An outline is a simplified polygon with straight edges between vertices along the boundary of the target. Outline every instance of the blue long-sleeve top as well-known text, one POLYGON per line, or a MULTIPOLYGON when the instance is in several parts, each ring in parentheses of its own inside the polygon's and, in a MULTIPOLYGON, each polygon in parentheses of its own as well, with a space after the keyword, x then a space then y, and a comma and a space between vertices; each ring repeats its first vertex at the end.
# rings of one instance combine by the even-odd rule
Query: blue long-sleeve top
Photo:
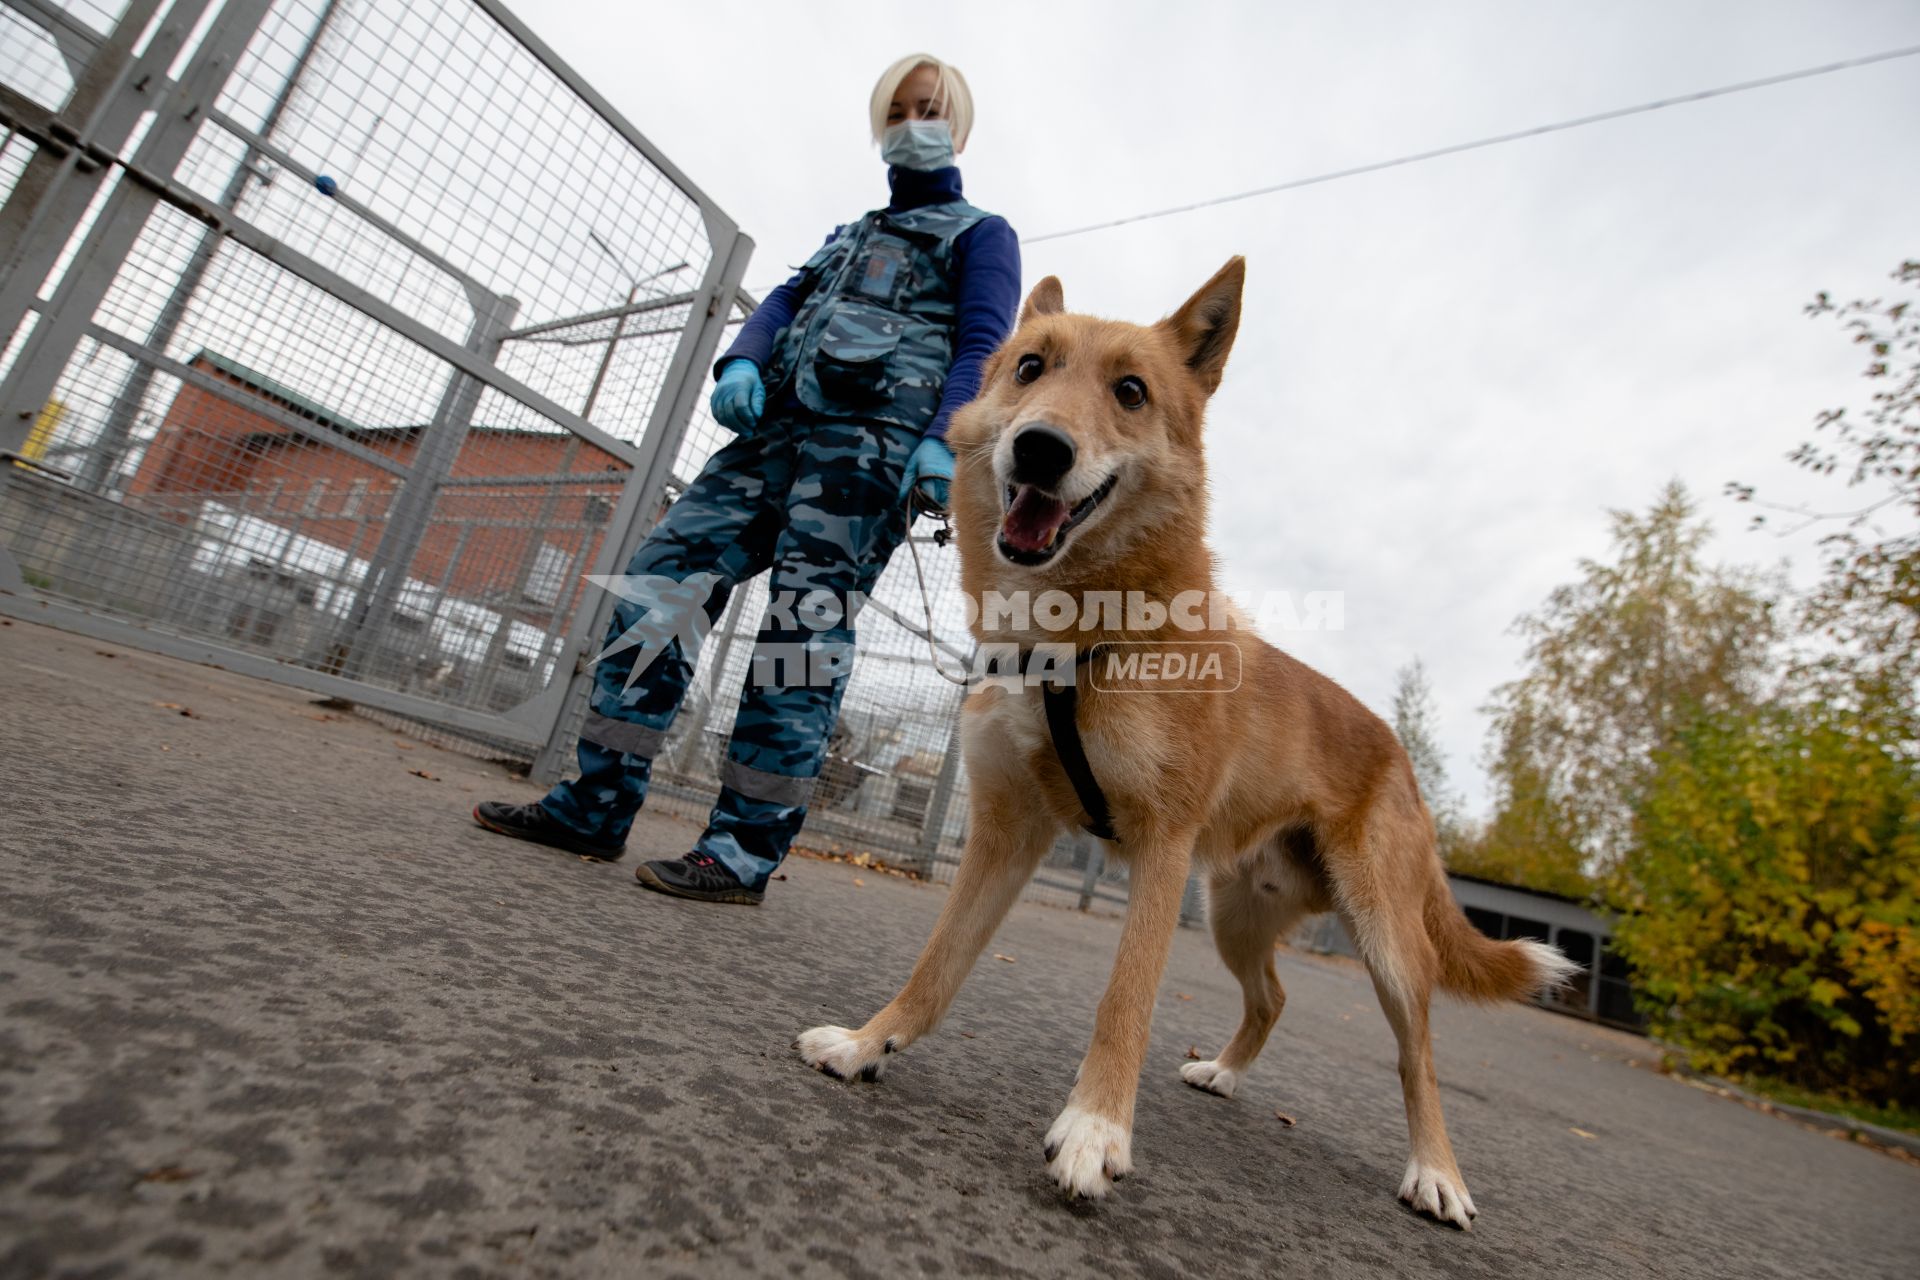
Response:
MULTIPOLYGON (((953 355, 936 416, 925 435, 943 440, 952 413, 972 400, 979 390, 984 362, 1012 330, 1021 282, 1020 243, 1006 220, 994 214, 973 225, 955 240, 956 310, 953 355)), ((775 336, 791 323, 808 290, 807 276, 798 272, 768 294, 715 365, 715 373, 730 360, 746 358, 764 371, 771 358, 775 336)), ((891 213, 962 199, 961 175, 957 166, 922 172, 892 165, 888 172, 891 213)))

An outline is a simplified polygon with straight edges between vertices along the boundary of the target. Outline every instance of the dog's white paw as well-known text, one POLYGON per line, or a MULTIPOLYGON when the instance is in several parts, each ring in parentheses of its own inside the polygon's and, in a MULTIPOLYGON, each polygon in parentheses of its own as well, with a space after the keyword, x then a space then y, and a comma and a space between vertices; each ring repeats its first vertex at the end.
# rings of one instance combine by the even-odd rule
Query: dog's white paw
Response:
POLYGON ((1449 1222, 1464 1230, 1469 1229, 1477 1211, 1458 1172, 1449 1172, 1436 1166, 1422 1163, 1416 1158, 1408 1163, 1398 1196, 1417 1211, 1443 1222, 1449 1222))
POLYGON ((822 1026, 803 1032, 792 1045, 804 1062, 832 1077, 850 1082, 857 1079, 872 1083, 880 1078, 882 1053, 886 1052, 885 1046, 869 1049, 848 1029, 835 1026, 822 1026))
POLYGON ((1130 1131, 1122 1125, 1070 1104, 1057 1118, 1046 1137, 1045 1150, 1049 1171, 1063 1191, 1072 1197, 1101 1198, 1111 1189, 1111 1183, 1131 1173, 1130 1131))
POLYGON ((1184 1081, 1195 1088, 1226 1098, 1232 1097, 1240 1080, 1240 1073, 1220 1065, 1217 1060, 1203 1061, 1188 1061, 1181 1066, 1180 1073, 1184 1081))

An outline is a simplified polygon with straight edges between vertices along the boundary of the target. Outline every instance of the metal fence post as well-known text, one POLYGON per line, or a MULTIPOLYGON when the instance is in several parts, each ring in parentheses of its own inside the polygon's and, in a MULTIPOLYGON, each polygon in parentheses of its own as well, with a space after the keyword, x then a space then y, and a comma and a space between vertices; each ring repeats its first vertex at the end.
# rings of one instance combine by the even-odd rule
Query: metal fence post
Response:
POLYGON ((1183 893, 1178 923, 1184 927, 1194 927, 1203 921, 1205 912, 1199 876, 1191 873, 1183 893))
MULTIPOLYGON (((351 678, 363 678, 371 655, 386 632, 391 613, 430 521, 442 487, 468 438, 483 387, 480 381, 456 369, 426 430, 369 565, 356 601, 322 669, 351 678)), ((496 298, 477 305, 466 346, 492 364, 519 305, 513 298, 496 298)))
MULTIPOLYGON (((948 739, 939 773, 929 803, 921 835, 921 851, 920 872, 924 878, 932 879, 944 830, 957 788, 962 754, 961 745, 962 708, 967 692, 965 688, 955 687, 948 739)), ((972 671, 974 663, 970 661, 967 668, 972 671)))
POLYGON ((1087 845, 1087 837, 1076 837, 1087 850, 1085 870, 1077 907, 1082 912, 1088 911, 1094 899, 1105 862, 1105 844, 1095 839, 1087 845))

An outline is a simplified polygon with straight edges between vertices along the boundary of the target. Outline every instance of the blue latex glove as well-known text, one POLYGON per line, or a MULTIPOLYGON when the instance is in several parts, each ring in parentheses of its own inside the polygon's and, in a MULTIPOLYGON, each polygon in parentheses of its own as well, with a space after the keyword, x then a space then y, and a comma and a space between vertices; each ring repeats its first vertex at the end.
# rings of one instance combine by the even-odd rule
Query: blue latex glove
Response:
POLYGON ((721 370, 710 400, 710 409, 715 419, 723 426, 743 436, 752 434, 759 422, 765 406, 765 388, 758 369, 752 360, 739 358, 727 362, 721 370))
POLYGON ((905 504, 917 488, 921 497, 943 513, 948 509, 951 481, 954 474, 954 455, 942 439, 929 437, 922 440, 908 461, 899 493, 899 501, 905 504))

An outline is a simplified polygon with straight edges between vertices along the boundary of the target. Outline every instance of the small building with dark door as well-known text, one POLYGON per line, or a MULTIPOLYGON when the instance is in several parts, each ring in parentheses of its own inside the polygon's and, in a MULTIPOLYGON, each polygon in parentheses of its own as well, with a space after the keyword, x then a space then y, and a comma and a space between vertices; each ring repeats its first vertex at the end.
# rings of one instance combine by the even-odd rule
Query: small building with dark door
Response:
MULTIPOLYGON (((1471 924, 1494 939, 1533 939, 1556 946, 1581 969, 1564 989, 1543 994, 1538 1001, 1543 1007, 1627 1029, 1641 1030, 1646 1020, 1634 1007, 1627 965, 1610 946, 1611 923, 1582 899, 1509 885, 1450 871, 1447 878, 1454 895, 1471 924)), ((1329 915, 1311 920, 1294 936, 1293 943, 1324 952, 1357 954, 1337 916, 1329 915)))

